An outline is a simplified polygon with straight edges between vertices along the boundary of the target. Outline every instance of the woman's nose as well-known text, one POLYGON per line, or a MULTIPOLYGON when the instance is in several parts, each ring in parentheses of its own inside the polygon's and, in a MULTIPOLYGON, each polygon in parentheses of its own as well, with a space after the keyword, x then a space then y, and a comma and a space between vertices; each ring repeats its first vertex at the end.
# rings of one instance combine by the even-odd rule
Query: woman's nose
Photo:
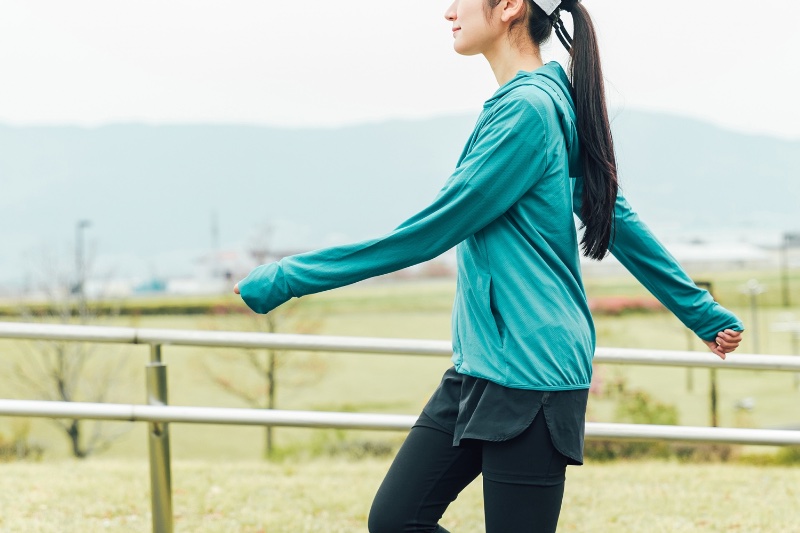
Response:
POLYGON ((456 14, 457 0, 455 0, 449 7, 446 11, 445 14, 445 19, 452 22, 456 19, 456 14))

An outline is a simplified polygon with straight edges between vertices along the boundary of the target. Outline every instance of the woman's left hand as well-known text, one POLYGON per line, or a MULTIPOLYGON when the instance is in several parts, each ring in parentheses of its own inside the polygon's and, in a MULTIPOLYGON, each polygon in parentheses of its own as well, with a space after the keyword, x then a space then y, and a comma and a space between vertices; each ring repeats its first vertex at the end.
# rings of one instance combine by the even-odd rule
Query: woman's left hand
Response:
POLYGON ((233 287, 233 292, 238 295, 240 294, 240 292, 238 284, 239 283, 235 284, 234 289, 233 287))
POLYGON ((712 352, 724 360, 726 358, 726 354, 732 352, 738 348, 742 338, 742 332, 727 329, 718 333, 716 339, 713 341, 704 341, 712 352))

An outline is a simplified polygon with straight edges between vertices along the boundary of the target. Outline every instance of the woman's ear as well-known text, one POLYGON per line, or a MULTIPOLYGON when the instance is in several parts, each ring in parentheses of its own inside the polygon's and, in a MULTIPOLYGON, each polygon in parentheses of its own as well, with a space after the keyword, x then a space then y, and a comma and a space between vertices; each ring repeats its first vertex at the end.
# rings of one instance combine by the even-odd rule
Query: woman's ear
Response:
POLYGON ((501 22, 512 22, 525 14, 526 10, 526 0, 503 0, 501 3, 501 22))

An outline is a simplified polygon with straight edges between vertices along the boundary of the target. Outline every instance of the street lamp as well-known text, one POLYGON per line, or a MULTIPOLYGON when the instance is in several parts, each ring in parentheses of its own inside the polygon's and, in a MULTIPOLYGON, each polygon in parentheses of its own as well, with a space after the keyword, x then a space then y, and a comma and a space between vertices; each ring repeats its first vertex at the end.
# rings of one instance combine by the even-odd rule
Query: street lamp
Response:
POLYGON ((790 290, 789 283, 789 248, 800 247, 800 232, 784 232, 781 250, 781 276, 782 302, 783 306, 787 308, 791 306, 790 290))
POLYGON ((84 234, 84 230, 92 224, 89 220, 79 220, 76 225, 76 269, 77 279, 74 292, 78 295, 80 303, 82 308, 85 303, 85 283, 84 234))
POLYGON ((767 288, 755 279, 750 279, 747 283, 740 288, 740 292, 744 294, 749 295, 750 299, 751 317, 751 326, 748 328, 751 332, 751 337, 753 340, 753 353, 760 353, 757 314, 757 296, 765 292, 767 288))
MULTIPOLYGON (((709 368, 709 378, 710 382, 709 386, 710 400, 711 427, 718 427, 718 401, 717 378, 716 368, 709 368)), ((713 285, 711 281, 699 281, 699 280, 694 283, 700 288, 707 290, 712 297, 714 296, 713 285)), ((687 368, 687 372, 691 372, 691 368, 687 368)), ((687 379, 692 375, 688 374, 687 379)))
MULTIPOLYGON (((772 327, 773 331, 790 333, 790 351, 792 355, 800 355, 800 321, 795 321, 793 313, 787 313, 782 317, 783 321, 774 323, 772 327)), ((800 390, 800 373, 795 373, 794 382, 794 386, 796 390, 800 390)))

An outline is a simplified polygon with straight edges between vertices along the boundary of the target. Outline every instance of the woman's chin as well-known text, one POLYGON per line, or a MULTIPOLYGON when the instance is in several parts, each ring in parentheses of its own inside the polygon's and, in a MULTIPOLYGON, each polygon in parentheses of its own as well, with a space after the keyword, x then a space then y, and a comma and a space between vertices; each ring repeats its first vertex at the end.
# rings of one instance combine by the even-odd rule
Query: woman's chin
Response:
POLYGON ((476 55, 480 53, 480 51, 474 50, 466 46, 464 46, 457 42, 455 42, 453 47, 454 51, 460 55, 467 56, 471 56, 476 55))

